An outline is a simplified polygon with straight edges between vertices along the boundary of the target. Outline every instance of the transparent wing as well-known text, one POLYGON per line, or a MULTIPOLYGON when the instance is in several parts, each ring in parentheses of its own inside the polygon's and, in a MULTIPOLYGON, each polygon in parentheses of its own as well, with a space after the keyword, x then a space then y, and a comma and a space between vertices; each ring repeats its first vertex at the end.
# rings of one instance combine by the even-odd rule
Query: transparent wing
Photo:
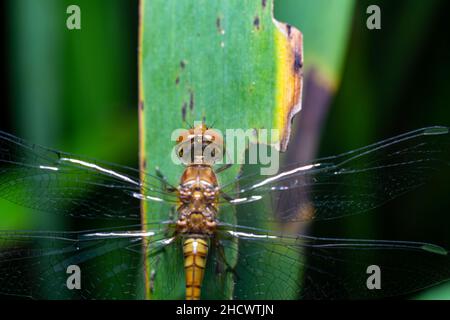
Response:
POLYGON ((156 257, 164 248, 172 246, 172 242, 167 241, 173 234, 172 224, 162 224, 158 222, 147 225, 148 229, 144 233, 138 225, 119 228, 91 230, 76 232, 50 232, 4 231, 0 232, 0 296, 10 296, 39 299, 144 299, 145 282, 143 277, 144 269, 144 251, 148 257, 156 257), (69 289, 68 284, 76 285, 75 278, 69 278, 74 275, 73 266, 79 267, 79 277, 81 288, 69 289))
POLYGON ((222 205, 226 206, 231 205, 236 207, 239 221, 245 223, 257 220, 306 221, 311 219, 326 220, 363 212, 377 207, 403 194, 424 184, 431 174, 439 170, 448 170, 450 162, 450 141, 447 127, 430 127, 411 132, 377 143, 333 157, 320 159, 308 165, 300 165, 286 168, 275 176, 262 176, 255 174, 242 177, 231 183, 222 187, 222 191, 228 200, 222 200, 222 205))
MULTIPOLYGON (((234 250, 237 256, 237 264, 233 271, 235 279, 234 299, 368 299, 404 295, 446 281, 450 280, 450 259, 447 251, 441 247, 427 243, 349 239, 320 238, 296 235, 276 234, 259 229, 243 227, 229 227, 219 232, 221 244, 225 249, 234 250), (237 238, 239 242, 239 249, 235 249, 233 242, 237 238)), ((213 257, 211 263, 221 258, 213 257)))
POLYGON ((49 149, 32 144, 9 134, 0 131, 0 197, 20 205, 34 209, 69 216, 93 218, 139 219, 140 200, 160 202, 175 204, 177 195, 163 190, 164 181, 158 177, 148 174, 144 175, 143 182, 139 178, 139 171, 128 167, 102 162, 49 149))

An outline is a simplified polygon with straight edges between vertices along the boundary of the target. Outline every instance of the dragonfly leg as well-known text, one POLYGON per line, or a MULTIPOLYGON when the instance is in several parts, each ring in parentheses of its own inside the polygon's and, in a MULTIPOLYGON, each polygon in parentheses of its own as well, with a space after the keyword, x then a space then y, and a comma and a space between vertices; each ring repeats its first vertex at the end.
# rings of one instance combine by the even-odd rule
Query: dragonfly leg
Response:
POLYGON ((175 216, 176 212, 176 209, 173 205, 170 209, 169 215, 169 219, 170 221, 174 221, 175 216))
POLYGON ((238 275, 236 272, 234 267, 233 267, 227 262, 224 250, 224 248, 220 240, 221 239, 214 239, 216 247, 217 249, 218 247, 218 253, 224 263, 226 267, 226 271, 228 272, 232 272, 234 276, 238 279, 238 275))
POLYGON ((232 197, 226 193, 222 191, 220 191, 221 196, 227 201, 230 202, 236 198, 234 198, 232 197))
POLYGON ((155 167, 155 172, 157 177, 158 177, 162 180, 162 184, 164 191, 171 192, 177 191, 176 190, 176 188, 169 183, 167 178, 161 171, 159 167, 155 167))
POLYGON ((153 271, 152 269, 150 275, 150 279, 149 288, 151 293, 154 293, 154 284, 156 276, 156 272, 153 268, 153 271))
POLYGON ((216 170, 216 173, 220 173, 232 167, 232 164, 226 164, 220 167, 216 170))

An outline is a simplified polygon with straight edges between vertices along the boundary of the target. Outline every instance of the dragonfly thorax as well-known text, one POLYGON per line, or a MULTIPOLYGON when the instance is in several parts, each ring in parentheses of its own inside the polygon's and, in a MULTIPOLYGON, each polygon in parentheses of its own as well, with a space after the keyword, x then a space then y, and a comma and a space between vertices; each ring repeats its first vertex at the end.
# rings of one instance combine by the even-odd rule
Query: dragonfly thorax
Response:
POLYGON ((193 235, 206 235, 210 236, 214 234, 217 223, 215 220, 214 216, 210 215, 205 215, 204 213, 196 212, 188 212, 179 216, 177 223, 177 228, 178 232, 182 234, 193 235))
POLYGON ((192 183, 185 185, 181 185, 179 189, 179 198, 182 203, 187 205, 191 205, 196 208, 200 209, 208 205, 215 205, 216 200, 218 191, 217 188, 203 181, 193 181, 192 183))
POLYGON ((214 233, 216 225, 217 206, 219 193, 219 189, 216 176, 212 168, 207 165, 198 165, 192 164, 187 167, 182 175, 181 182, 178 188, 178 193, 180 204, 178 208, 178 215, 177 228, 180 233, 201 234, 205 234, 210 235, 214 233))

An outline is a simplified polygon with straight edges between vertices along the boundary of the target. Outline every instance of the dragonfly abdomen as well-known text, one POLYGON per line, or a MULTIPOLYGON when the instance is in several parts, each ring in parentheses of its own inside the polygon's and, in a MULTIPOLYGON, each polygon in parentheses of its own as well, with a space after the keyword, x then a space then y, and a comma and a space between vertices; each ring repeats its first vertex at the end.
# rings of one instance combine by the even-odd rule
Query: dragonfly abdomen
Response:
POLYGON ((199 300, 201 292, 201 287, 203 279, 208 251, 208 244, 206 240, 202 238, 187 238, 183 244, 184 262, 186 285, 186 300, 199 300))

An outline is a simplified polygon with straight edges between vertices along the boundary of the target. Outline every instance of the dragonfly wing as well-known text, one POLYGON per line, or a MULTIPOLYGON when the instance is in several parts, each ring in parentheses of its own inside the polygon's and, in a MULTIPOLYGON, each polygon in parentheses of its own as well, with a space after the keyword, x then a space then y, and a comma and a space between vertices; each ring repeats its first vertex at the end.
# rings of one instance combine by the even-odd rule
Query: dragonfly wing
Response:
POLYGON ((434 127, 417 130, 356 150, 334 157, 320 159, 310 165, 297 165, 289 168, 274 176, 262 177, 256 174, 241 178, 229 185, 223 187, 223 193, 233 200, 223 201, 223 205, 237 206, 239 223, 258 220, 305 221, 313 219, 326 220, 363 212, 373 209, 399 196, 424 184, 433 172, 443 169, 448 169, 450 164, 450 136, 446 127, 434 127))
POLYGON ((234 299, 341 299, 367 299, 403 295, 446 281, 450 280, 450 258, 448 252, 441 247, 425 243, 347 239, 318 238, 305 236, 274 234, 261 230, 242 227, 220 231, 224 246, 236 250, 237 262, 235 270, 235 278, 234 299), (230 245, 232 237, 239 240, 239 249, 230 245))
POLYGON ((139 176, 139 171, 128 167, 98 161, 49 149, 32 144, 16 137, 0 131, 0 197, 20 205, 38 210, 77 217, 125 219, 135 220, 140 219, 139 210, 141 200, 161 202, 166 202, 172 204, 176 203, 176 194, 165 192, 162 188, 164 180, 146 173, 141 183, 139 176))
POLYGON ((48 232, 4 231, 0 233, 0 295, 39 299, 129 299, 144 298, 145 283, 143 278, 144 266, 144 248, 150 255, 169 245, 164 240, 168 231, 167 225, 155 225, 153 229, 149 229, 144 232, 139 229, 121 228, 95 230, 76 232, 48 232), (80 288, 73 288, 76 284, 76 275, 78 271, 80 288))

